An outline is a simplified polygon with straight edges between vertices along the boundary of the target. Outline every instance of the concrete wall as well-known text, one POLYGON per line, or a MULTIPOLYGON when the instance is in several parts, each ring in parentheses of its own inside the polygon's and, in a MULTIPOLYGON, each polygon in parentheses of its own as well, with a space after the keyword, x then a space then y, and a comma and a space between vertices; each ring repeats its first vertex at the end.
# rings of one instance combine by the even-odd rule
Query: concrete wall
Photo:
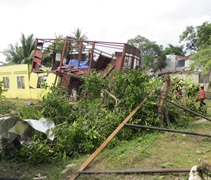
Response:
POLYGON ((29 70, 28 65, 24 64, 21 64, 19 65, 1 66, 0 69, 0 81, 4 81, 3 80, 4 77, 9 79, 9 87, 5 93, 4 94, 6 97, 11 98, 17 98, 15 97, 24 98, 30 98, 29 83, 29 70), (23 82, 25 85, 26 86, 22 89, 18 88, 17 76, 18 77, 23 77, 23 82))
POLYGON ((29 72, 29 66, 26 64, 18 64, 20 65, 1 66, 0 69, 0 81, 3 81, 4 77, 9 79, 9 88, 6 88, 7 91, 3 94, 5 97, 9 98, 13 98, 34 99, 40 99, 46 94, 49 92, 49 88, 45 89, 45 84, 48 86, 56 85, 58 85, 60 78, 56 78, 56 75, 52 73, 46 73, 48 72, 41 73, 37 73, 29 72), (18 77, 20 80, 20 76, 23 82, 24 86, 25 87, 20 88, 20 84, 18 88, 18 77), (42 83, 41 85, 41 81, 42 79, 42 83))

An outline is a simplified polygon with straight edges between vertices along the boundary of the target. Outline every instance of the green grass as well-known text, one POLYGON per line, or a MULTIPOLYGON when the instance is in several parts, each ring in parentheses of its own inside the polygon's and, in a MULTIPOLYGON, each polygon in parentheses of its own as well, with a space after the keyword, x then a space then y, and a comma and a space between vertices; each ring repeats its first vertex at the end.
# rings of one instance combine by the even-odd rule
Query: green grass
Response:
POLYGON ((207 108, 207 112, 206 116, 209 118, 211 118, 211 99, 206 99, 205 101, 207 108))
MULTIPOLYGON (((107 147, 87 166, 86 170, 135 170, 171 169, 189 169, 198 163, 198 159, 202 159, 211 163, 211 150, 210 146, 211 138, 167 132, 149 131, 152 132, 128 141, 124 141, 118 146, 114 148, 107 147)), ((90 155, 86 155, 79 158, 70 160, 63 164, 45 164, 37 166, 33 166, 25 163, 10 162, 0 161, 0 177, 8 177, 12 178, 17 177, 21 180, 32 180, 36 175, 47 176, 47 179, 52 180, 63 180, 70 176, 88 159, 90 155), (74 164, 67 173, 61 174, 67 164, 74 164)), ((111 174, 81 175, 76 179, 87 180, 108 180, 106 179, 115 180, 132 180, 130 179, 139 180, 170 180, 178 178, 182 180, 188 180, 189 173, 161 174, 116 174, 111 174)), ((197 118, 196 122, 191 122, 187 128, 182 130, 207 134, 211 134, 210 130, 211 128, 211 122, 207 121, 197 122, 201 119, 197 118)), ((207 116, 211 118, 211 100, 206 100, 207 106, 207 116)))
POLYGON ((24 163, 6 162, 0 162, 0 177, 14 178, 18 178, 21 180, 30 180, 34 178, 39 175, 42 176, 47 176, 47 179, 54 180, 65 179, 66 175, 62 175, 61 172, 65 166, 60 165, 46 164, 41 165, 37 166, 33 166, 29 164, 24 163))
MULTIPOLYGON (((137 170, 150 169, 148 170, 165 168, 170 169, 170 168, 177 169, 189 168, 198 163, 198 159, 202 159, 208 161, 211 159, 210 138, 166 132, 158 132, 156 131, 141 137, 138 137, 131 141, 123 141, 118 147, 112 148, 107 147, 87 166, 86 170, 137 170)), ((0 162, 0 177, 17 177, 21 180, 26 180, 31 179, 38 174, 42 176, 47 176, 47 179, 54 180, 61 180, 65 179, 78 169, 89 157, 88 155, 75 159, 71 160, 65 164, 49 164, 34 166, 25 163, 5 162, 0 162), (61 174, 67 164, 75 164, 66 174, 61 174)), ((182 173, 178 174, 150 174, 146 175, 142 174, 112 174, 90 175, 81 175, 76 179, 91 179, 106 180, 108 179, 113 180, 120 179, 124 180, 131 179, 169 179, 169 180, 177 178, 184 179, 184 180, 188 178, 188 173, 182 173)), ((210 133, 211 123, 207 122, 203 122, 201 123, 191 124, 191 130, 197 132, 210 133)))
MULTIPOLYGON (((189 169, 198 163, 198 159, 202 159, 209 162, 211 158, 210 142, 211 140, 210 138, 197 136, 180 134, 167 132, 161 132, 157 133, 155 132, 134 140, 128 142, 124 142, 119 146, 115 148, 111 149, 106 148, 103 152, 99 154, 97 158, 87 167, 87 170, 138 170, 136 169, 142 170, 146 169, 148 170, 165 168, 170 169, 189 169)), ((151 174, 147 175, 141 174, 132 174, 128 175, 120 174, 87 175, 80 175, 78 179, 111 179, 109 180, 121 179, 125 180, 130 179, 173 179, 177 178, 184 179, 188 179, 188 173, 180 173, 176 174, 151 174)), ((194 132, 201 132, 209 134, 210 133, 211 123, 207 122, 203 122, 201 123, 193 124, 191 128, 194 132)), ((79 168, 81 164, 75 161, 76 165, 69 174, 73 173, 75 171, 79 168)))

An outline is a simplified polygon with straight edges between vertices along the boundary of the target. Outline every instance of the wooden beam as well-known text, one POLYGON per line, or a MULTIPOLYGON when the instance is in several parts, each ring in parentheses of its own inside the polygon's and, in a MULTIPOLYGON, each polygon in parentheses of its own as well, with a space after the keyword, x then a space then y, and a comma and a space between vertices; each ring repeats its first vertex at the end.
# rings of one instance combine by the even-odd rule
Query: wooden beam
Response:
MULTIPOLYGON (((81 166, 78 170, 78 171, 75 172, 71 175, 73 176, 68 177, 68 180, 74 180, 80 175, 79 172, 84 170, 97 156, 102 150, 112 139, 122 128, 125 124, 126 123, 128 122, 130 118, 132 118, 134 114, 138 111, 147 100, 147 97, 146 97, 127 117, 111 134, 110 135, 100 146, 81 166)), ((153 90, 148 96, 149 98, 154 92, 153 90)))

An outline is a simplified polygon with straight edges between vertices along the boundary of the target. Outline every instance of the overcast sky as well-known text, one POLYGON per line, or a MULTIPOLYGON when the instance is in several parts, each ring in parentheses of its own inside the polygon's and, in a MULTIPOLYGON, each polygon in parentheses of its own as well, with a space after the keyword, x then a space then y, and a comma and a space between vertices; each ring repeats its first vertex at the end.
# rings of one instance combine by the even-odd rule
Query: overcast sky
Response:
MULTIPOLYGON (((34 38, 55 38, 55 35, 71 35, 74 30, 78 28, 82 29, 82 33, 86 33, 89 40, 93 40, 115 42, 127 42, 128 39, 135 38, 135 36, 140 35, 165 47, 169 44, 175 45, 179 45, 179 36, 189 25, 196 26, 200 25, 204 22, 207 21, 211 22, 211 0, 0 0, 0 20, 1 24, 0 29, 0 52, 1 52, 7 48, 9 44, 13 44, 18 43, 22 33, 26 36, 34 33, 34 38)), ((0 53, 0 62, 6 58, 0 53)))

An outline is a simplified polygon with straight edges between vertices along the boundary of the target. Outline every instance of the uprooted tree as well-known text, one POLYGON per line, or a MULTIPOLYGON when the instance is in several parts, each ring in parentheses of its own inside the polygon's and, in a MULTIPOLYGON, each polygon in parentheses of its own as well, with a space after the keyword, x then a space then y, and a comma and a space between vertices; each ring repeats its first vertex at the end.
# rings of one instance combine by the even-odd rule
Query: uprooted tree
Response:
MULTIPOLYGON (((90 153, 94 151, 128 115, 152 90, 156 90, 153 94, 136 114, 131 118, 130 122, 136 124, 152 126, 167 126, 166 119, 168 118, 169 124, 184 126, 191 120, 190 114, 165 102, 166 98, 195 111, 199 111, 196 106, 196 97, 198 85, 180 80, 171 78, 173 83, 170 84, 170 75, 163 79, 150 78, 139 69, 127 72, 123 70, 113 73, 102 79, 94 70, 90 75, 84 75, 82 78, 83 83, 79 101, 70 104, 68 93, 61 87, 52 87, 50 92, 44 97, 42 102, 43 108, 30 109, 34 107, 24 107, 23 111, 16 114, 21 118, 31 118, 35 112, 42 113, 42 116, 51 120, 56 124, 54 131, 55 138, 53 142, 49 142, 43 134, 37 133, 32 138, 33 143, 14 150, 7 154, 2 153, 2 158, 17 159, 21 159, 30 163, 38 163, 47 162, 55 160, 60 161, 69 158, 76 157, 81 154, 90 153), (182 96, 178 98, 176 92, 179 85, 184 89, 182 96), (166 82, 166 87, 162 90, 163 82, 166 82), (164 113, 166 109, 169 113, 164 113), (32 113, 26 114, 27 111, 32 113), (160 117, 159 112, 162 113, 160 117)), ((122 140, 129 140, 136 136, 141 136, 143 132, 133 129, 123 128, 109 145, 111 147, 115 146, 122 140)))

